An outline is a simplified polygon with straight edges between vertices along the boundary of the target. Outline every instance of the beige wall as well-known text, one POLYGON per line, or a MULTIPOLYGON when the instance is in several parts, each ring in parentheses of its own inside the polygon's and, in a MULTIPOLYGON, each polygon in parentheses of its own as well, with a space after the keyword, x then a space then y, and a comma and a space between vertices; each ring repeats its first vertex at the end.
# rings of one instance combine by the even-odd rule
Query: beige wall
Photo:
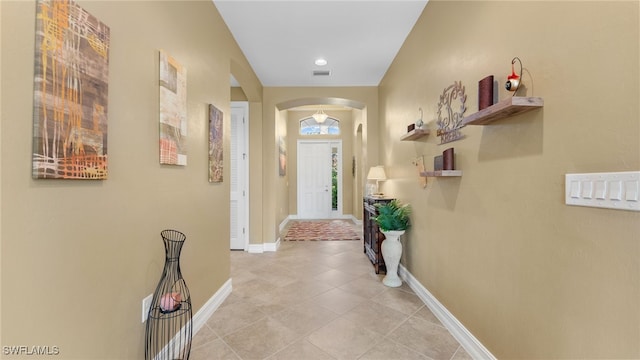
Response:
POLYGON ((353 179, 353 189, 354 193, 352 199, 353 203, 352 207, 354 216, 361 221, 363 217, 363 202, 364 190, 366 182, 366 175, 369 169, 362 164, 366 164, 364 150, 363 131, 364 125, 363 121, 365 117, 364 111, 359 110, 353 112, 353 119, 354 123, 353 136, 354 138, 352 151, 355 157, 356 164, 355 169, 355 176, 353 179))
MULTIPOLYGON (((208 140, 207 104, 212 103, 224 112, 225 153, 229 152, 230 62, 234 62, 237 73, 250 68, 211 1, 79 1, 80 5, 111 28, 108 119, 109 179, 104 181, 32 180, 30 171, 31 155, 35 1, 0 1, 2 47, 1 66, 2 84, 1 162, 2 318, 2 345, 55 345, 60 347, 61 359, 138 359, 144 356, 144 324, 140 323, 142 298, 153 292, 160 277, 164 262, 164 248, 159 232, 166 228, 179 229, 188 235, 181 256, 182 271, 191 293, 195 313, 229 278, 229 186, 227 173, 222 184, 208 184, 207 166, 208 140), (158 49, 164 49, 184 65, 188 72, 188 165, 184 167, 158 165, 158 49)), ((248 94, 261 96, 261 86, 251 71, 233 75, 249 87, 248 94)), ((229 157, 225 156, 224 169, 229 169, 229 157)))
POLYGON ((263 143, 264 139, 262 134, 263 124, 262 119, 263 115, 261 102, 249 102, 249 116, 250 120, 249 127, 249 208, 249 244, 263 244, 263 226, 264 222, 263 205, 263 195, 265 191, 263 178, 264 174, 263 167, 263 143))
POLYGON ((246 94, 243 91, 241 87, 231 87, 230 92, 230 97, 231 101, 248 101, 246 94))
POLYGON ((288 197, 290 214, 294 215, 298 214, 297 207, 297 193, 298 189, 297 168, 297 148, 298 140, 341 140, 342 142, 342 203, 342 213, 345 215, 353 215, 353 208, 354 184, 351 167, 352 163, 354 137, 352 132, 353 126, 352 114, 358 110, 328 110, 323 110, 326 114, 339 120, 341 129, 340 135, 324 135, 320 136, 308 135, 304 136, 300 135, 300 125, 299 121, 312 115, 316 111, 300 110, 294 110, 288 111, 288 120, 287 124, 288 134, 288 164, 289 168, 288 172, 289 182, 288 197))
POLYGON ((277 160, 276 165, 277 168, 276 173, 277 178, 276 183, 276 192, 277 196, 276 201, 276 224, 282 223, 290 213, 289 202, 289 182, 292 177, 292 160, 291 155, 293 151, 288 141, 288 111, 284 110, 276 110, 276 119, 275 156, 277 160), (284 175, 280 176, 280 160, 280 147, 283 146, 286 154, 286 159, 284 175))
POLYGON ((404 266, 498 358, 510 359, 593 358, 640 358, 640 213, 564 205, 564 173, 640 170, 639 54, 639 2, 471 2, 431 0, 380 85, 381 157, 391 179, 382 185, 385 192, 413 205, 413 228, 405 238, 404 266), (468 115, 477 111, 477 82, 493 73, 501 88, 500 100, 512 95, 501 89, 514 56, 521 58, 525 68, 526 95, 544 97, 544 108, 487 126, 465 127, 463 140, 440 146, 433 123, 429 125, 433 132, 425 141, 402 142, 398 140, 423 107, 426 121, 435 120, 439 96, 445 87, 459 80, 466 86, 468 115), (427 167, 432 167, 432 158, 448 147, 456 148, 458 168, 464 172, 462 178, 429 178, 427 189, 420 188, 411 159, 424 154, 427 167))

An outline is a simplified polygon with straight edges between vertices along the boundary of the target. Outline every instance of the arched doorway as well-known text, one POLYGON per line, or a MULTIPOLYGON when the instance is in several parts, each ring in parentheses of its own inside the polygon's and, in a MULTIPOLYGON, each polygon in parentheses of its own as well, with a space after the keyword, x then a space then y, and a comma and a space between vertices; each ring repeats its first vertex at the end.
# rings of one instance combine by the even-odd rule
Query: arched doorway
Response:
POLYGON ((363 163, 362 135, 359 139, 355 136, 357 127, 361 129, 365 111, 365 105, 359 102, 340 98, 299 98, 277 104, 276 113, 276 137, 280 143, 283 133, 286 137, 287 159, 287 173, 286 178, 288 197, 288 204, 276 204, 277 210, 286 206, 289 219, 304 218, 348 218, 357 221, 361 218, 361 206, 359 198, 362 191, 360 181, 356 176, 359 172, 355 167, 363 163), (313 126, 317 125, 312 121, 307 120, 315 113, 320 109, 329 114, 329 118, 340 121, 339 135, 336 130, 317 131, 307 136, 303 135, 304 131, 301 127, 308 121, 313 126), (326 161, 320 161, 320 152, 325 153, 326 161), (316 168, 321 164, 328 168, 325 170, 316 168), (317 204, 322 207, 324 203, 325 209, 318 209, 317 204))

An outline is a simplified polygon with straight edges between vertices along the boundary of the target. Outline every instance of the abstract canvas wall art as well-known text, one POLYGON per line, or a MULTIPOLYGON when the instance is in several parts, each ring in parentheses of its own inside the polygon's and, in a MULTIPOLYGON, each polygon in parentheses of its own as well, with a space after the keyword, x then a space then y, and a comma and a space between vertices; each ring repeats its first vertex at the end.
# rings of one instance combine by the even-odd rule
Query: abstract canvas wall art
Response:
POLYGON ((213 105, 211 103, 209 106, 209 182, 223 182, 223 113, 213 105))
POLYGON ((108 83, 110 28, 72 1, 38 0, 36 4, 36 29, 35 52, 32 173, 33 179, 106 179, 108 174, 107 134, 108 83))
POLYGON ((287 160, 286 142, 284 136, 279 136, 278 141, 278 158, 279 176, 283 177, 286 176, 287 160))
POLYGON ((168 55, 164 51, 160 50, 160 163, 174 165, 187 165, 186 137, 187 133, 187 73, 186 69, 172 57, 168 55))

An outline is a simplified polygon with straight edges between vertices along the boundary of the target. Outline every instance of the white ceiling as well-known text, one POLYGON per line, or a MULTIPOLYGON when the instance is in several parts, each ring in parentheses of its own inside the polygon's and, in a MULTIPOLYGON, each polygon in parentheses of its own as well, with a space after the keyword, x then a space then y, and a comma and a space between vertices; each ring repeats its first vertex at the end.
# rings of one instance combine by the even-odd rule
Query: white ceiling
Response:
POLYGON ((212 0, 220 13, 262 84, 269 87, 282 86, 377 86, 381 80, 426 5, 427 0, 345 0, 341 1, 331 0, 320 1, 300 0, 279 1, 267 0, 248 1, 244 0, 212 0), (313 70, 330 70, 330 76, 313 76, 313 70), (316 66, 313 61, 321 57, 329 62, 324 66, 316 66))

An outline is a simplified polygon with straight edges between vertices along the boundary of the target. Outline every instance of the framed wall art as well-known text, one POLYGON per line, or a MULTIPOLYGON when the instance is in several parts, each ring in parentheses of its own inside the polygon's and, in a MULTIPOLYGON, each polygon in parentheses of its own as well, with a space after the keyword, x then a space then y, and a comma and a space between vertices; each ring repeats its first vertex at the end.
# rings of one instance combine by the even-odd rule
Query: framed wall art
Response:
POLYGON ((172 165, 187 165, 187 151, 186 146, 187 124, 187 70, 177 60, 170 56, 164 51, 160 49, 160 163, 172 165))
POLYGON ((223 180, 223 113, 213 105, 209 103, 209 182, 222 182, 223 180))
POLYGON ((72 1, 37 0, 36 21, 33 132, 32 175, 34 179, 106 179, 108 174, 107 136, 108 83, 110 28, 72 1))
POLYGON ((278 160, 279 176, 283 177, 286 176, 287 162, 287 158, 286 139, 283 135, 278 138, 278 160))

